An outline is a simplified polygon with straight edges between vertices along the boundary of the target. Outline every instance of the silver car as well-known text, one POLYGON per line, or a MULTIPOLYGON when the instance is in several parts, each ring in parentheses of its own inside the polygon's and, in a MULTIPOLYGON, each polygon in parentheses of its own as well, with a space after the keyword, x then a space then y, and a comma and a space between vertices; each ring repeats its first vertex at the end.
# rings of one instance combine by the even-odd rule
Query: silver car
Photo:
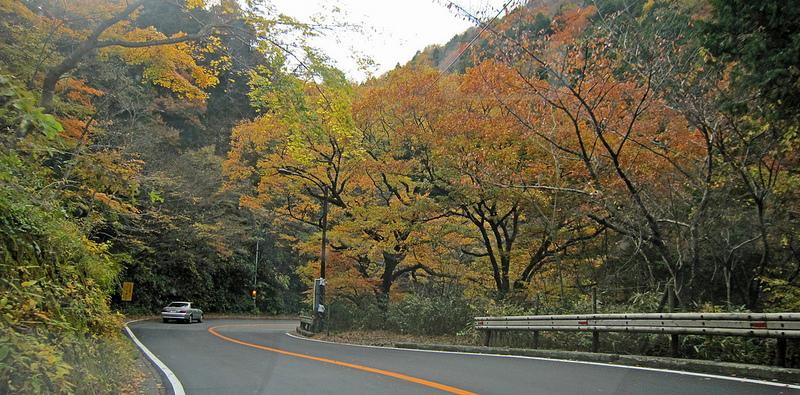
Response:
POLYGON ((176 301, 163 308, 161 314, 163 322, 167 322, 170 320, 179 320, 191 324, 193 321, 202 322, 203 314, 202 310, 193 307, 191 302, 180 301, 176 301))

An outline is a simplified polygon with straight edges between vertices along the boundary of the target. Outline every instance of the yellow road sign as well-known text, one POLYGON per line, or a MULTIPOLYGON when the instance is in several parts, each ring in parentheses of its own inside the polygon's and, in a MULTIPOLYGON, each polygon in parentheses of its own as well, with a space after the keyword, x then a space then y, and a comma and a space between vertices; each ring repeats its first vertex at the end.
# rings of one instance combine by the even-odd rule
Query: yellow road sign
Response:
POLYGON ((122 292, 121 297, 122 301, 132 301, 133 287, 133 282, 123 282, 122 292))

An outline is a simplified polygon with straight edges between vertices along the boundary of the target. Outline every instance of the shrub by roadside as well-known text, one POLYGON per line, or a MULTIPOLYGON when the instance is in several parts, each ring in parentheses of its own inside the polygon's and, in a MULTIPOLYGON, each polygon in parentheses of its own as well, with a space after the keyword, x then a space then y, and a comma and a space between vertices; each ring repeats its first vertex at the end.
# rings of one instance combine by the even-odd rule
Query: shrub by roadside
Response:
MULTIPOLYGON (((591 311, 590 299, 577 299, 566 304, 544 303, 533 305, 523 303, 499 302, 488 299, 468 299, 460 292, 421 292, 407 294, 400 300, 393 302, 383 314, 371 298, 365 297, 354 302, 350 300, 339 300, 334 303, 328 333, 316 337, 359 344, 384 345, 399 343, 482 345, 482 335, 472 328, 474 316, 494 316, 587 313, 591 311)), ((680 353, 684 358, 725 362, 770 365, 774 355, 775 339, 720 336, 680 336, 680 353)), ((671 351, 668 336, 656 334, 602 333, 600 351, 624 355, 637 355, 670 357, 671 351)), ((536 348, 548 350, 586 351, 591 349, 592 339, 590 332, 554 332, 542 331, 536 348)), ((602 303, 599 310, 604 313, 629 312, 653 312, 659 310, 660 295, 657 291, 636 295, 625 303, 602 303)), ((504 332, 493 338, 493 347, 534 348, 533 337, 530 332, 504 332)), ((787 367, 800 367, 800 344, 790 341, 787 356, 787 367)), ((723 310, 717 305, 694 306, 693 311, 706 312, 719 312, 723 310)))
POLYGON ((109 297, 115 286, 119 265, 106 244, 92 241, 68 213, 72 202, 56 188, 49 188, 56 178, 46 163, 49 151, 58 152, 60 123, 34 106, 34 98, 23 89, 16 87, 11 78, 0 75, 0 296, 0 393, 118 393, 133 380, 134 348, 121 334, 122 316, 111 312, 108 307, 109 297))

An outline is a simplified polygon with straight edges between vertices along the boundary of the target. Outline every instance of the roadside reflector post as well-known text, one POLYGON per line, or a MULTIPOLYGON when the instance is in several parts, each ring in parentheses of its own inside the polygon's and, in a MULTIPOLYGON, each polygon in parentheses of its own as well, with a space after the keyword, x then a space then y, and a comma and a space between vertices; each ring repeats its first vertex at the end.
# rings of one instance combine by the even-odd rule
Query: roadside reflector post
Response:
MULTIPOLYGON (((539 348, 539 331, 534 331, 533 334, 533 348, 539 348)), ((540 294, 538 291, 536 294, 536 300, 535 315, 539 315, 539 309, 541 305, 541 301, 540 294)))
MULTIPOLYGON (((668 284, 667 287, 668 309, 668 313, 673 313, 675 309, 676 302, 675 293, 672 284, 668 284)), ((671 357, 680 357, 679 346, 679 334, 671 334, 670 344, 671 352, 671 357)))
MULTIPOLYGON (((600 340, 598 331, 592 331, 592 352, 598 352, 600 340)), ((597 314, 597 289, 595 285, 591 291, 592 314, 597 314)))
POLYGON ((781 338, 777 338, 775 356, 775 365, 779 367, 786 367, 787 338, 782 337, 781 338))

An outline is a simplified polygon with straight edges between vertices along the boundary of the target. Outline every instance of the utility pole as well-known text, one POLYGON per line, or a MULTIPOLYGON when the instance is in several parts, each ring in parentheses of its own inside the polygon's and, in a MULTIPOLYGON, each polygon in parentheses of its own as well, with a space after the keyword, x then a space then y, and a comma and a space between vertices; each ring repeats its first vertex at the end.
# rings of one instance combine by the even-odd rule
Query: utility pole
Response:
POLYGON ((320 278, 325 279, 326 275, 326 256, 327 234, 328 203, 328 189, 323 187, 322 216, 321 222, 322 228, 321 265, 320 268, 320 278))
POLYGON ((256 300, 257 292, 256 294, 257 282, 257 272, 258 268, 259 250, 259 240, 257 237, 256 242, 256 246, 254 266, 254 270, 253 289, 252 293, 253 299, 254 308, 254 312, 257 312, 257 305, 256 300))
POLYGON ((321 257, 319 289, 319 304, 320 306, 315 313, 319 319, 318 330, 322 331, 325 314, 325 302, 326 270, 327 229, 328 209, 328 189, 323 187, 322 215, 321 224, 322 226, 321 257))
POLYGON ((325 296, 327 255, 326 251, 327 247, 328 209, 331 190, 329 186, 323 183, 318 179, 313 179, 302 174, 296 171, 284 168, 278 168, 278 173, 285 176, 297 177, 302 178, 313 183, 322 193, 322 197, 316 196, 320 201, 322 208, 320 223, 322 233, 321 248, 321 257, 319 278, 314 283, 314 315, 316 319, 314 324, 316 332, 322 330, 325 317, 325 296))

